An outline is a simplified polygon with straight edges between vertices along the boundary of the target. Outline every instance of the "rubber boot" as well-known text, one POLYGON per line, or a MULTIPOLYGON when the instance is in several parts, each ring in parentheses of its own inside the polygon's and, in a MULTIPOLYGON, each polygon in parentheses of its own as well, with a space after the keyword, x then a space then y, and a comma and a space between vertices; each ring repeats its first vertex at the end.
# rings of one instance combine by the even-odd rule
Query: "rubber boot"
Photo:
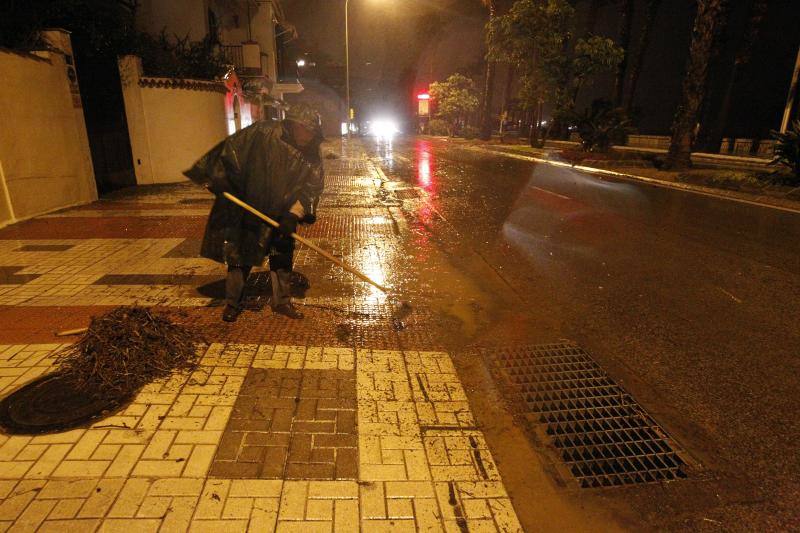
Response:
POLYGON ((252 267, 244 267, 232 266, 228 268, 225 286, 226 294, 226 305, 222 314, 222 320, 228 322, 235 322, 241 312, 241 307, 245 286, 252 267))
POLYGON ((291 301, 291 272, 287 270, 282 269, 275 271, 270 271, 270 277, 272 292, 271 306, 273 313, 281 314, 293 319, 301 319, 304 315, 294 307, 291 301))
POLYGON ((222 320, 226 322, 235 322, 240 314, 240 308, 235 307, 227 303, 222 314, 222 320))

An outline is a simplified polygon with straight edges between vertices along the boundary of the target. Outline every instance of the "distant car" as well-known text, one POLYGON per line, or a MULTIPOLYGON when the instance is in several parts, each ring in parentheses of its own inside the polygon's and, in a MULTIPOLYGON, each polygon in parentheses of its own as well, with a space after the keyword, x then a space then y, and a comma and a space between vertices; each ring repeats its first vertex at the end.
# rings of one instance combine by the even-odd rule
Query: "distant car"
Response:
POLYGON ((364 129, 366 134, 380 138, 390 138, 401 132, 396 121, 391 119, 381 118, 369 121, 364 124, 365 128, 364 129))

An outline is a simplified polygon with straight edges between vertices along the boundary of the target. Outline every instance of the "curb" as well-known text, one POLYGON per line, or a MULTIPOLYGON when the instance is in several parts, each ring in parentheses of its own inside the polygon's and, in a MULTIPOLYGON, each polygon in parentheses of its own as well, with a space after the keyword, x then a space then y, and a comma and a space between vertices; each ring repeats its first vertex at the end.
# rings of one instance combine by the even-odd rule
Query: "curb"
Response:
POLYGON ((654 186, 687 192, 718 199, 722 199, 744 204, 783 211, 795 214, 800 214, 800 202, 797 207, 777 204, 748 198, 744 194, 731 191, 726 191, 710 187, 666 181, 648 177, 618 172, 606 169, 572 164, 564 162, 540 158, 517 153, 475 146, 461 145, 464 149, 494 154, 521 160, 572 169, 598 176, 605 176, 647 183, 654 186))
MULTIPOLYGON (((692 162, 718 168, 736 169, 763 170, 769 166, 771 159, 748 156, 702 152, 692 152, 691 156, 692 162)), ((614 146, 615 149, 625 152, 666 156, 667 151, 663 149, 637 146, 614 146)), ((551 148, 562 148, 566 146, 573 147, 580 147, 579 143, 571 141, 547 140, 545 146, 549 144, 551 148)))

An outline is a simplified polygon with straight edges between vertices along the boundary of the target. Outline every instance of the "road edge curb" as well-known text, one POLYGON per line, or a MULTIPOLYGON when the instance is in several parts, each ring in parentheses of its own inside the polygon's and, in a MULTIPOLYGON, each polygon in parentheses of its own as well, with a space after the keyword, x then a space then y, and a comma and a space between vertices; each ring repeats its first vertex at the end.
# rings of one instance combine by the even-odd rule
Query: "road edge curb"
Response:
POLYGON ((498 155, 520 160, 545 164, 565 168, 569 168, 594 175, 611 177, 643 182, 654 186, 687 192, 709 197, 726 200, 749 205, 778 210, 795 214, 800 214, 800 202, 796 208, 747 198, 733 192, 705 186, 671 182, 648 177, 625 173, 594 167, 579 165, 516 153, 475 146, 461 145, 454 145, 467 150, 498 155))

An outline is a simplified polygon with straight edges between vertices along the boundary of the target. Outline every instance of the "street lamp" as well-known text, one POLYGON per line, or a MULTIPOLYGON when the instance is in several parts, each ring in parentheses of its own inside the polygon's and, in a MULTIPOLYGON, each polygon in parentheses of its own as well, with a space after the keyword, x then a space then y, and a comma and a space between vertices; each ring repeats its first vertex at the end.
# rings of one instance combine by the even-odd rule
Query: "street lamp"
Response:
POLYGON ((794 105, 794 101, 798 92, 798 80, 800 80, 800 50, 799 48, 790 86, 785 109, 780 128, 780 133, 786 133, 789 125, 794 105))
POLYGON ((350 83, 350 64, 349 41, 349 0, 345 0, 345 37, 346 59, 346 113, 347 137, 350 138, 351 132, 351 106, 350 83))
POLYGON ((346 59, 346 95, 347 117, 346 121, 347 127, 347 134, 350 138, 350 129, 352 117, 351 102, 350 79, 350 63, 349 40, 349 0, 345 0, 345 37, 346 59))

